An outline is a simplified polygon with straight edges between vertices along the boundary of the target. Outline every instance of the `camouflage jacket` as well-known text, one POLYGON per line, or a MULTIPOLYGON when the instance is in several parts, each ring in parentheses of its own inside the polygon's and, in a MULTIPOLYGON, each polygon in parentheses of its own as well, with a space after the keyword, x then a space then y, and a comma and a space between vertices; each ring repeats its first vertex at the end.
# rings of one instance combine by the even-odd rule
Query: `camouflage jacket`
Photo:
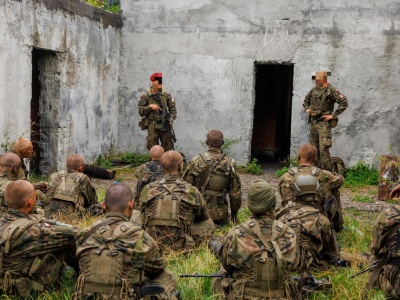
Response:
POLYGON ((204 200, 200 193, 195 187, 173 174, 169 174, 145 186, 141 195, 141 204, 142 220, 146 231, 158 242, 162 245, 177 250, 182 249, 191 248, 193 244, 193 239, 190 235, 190 226, 195 222, 199 222, 209 219, 208 211, 204 200))
MULTIPOLYGON (((66 177, 76 180, 79 175, 81 178, 79 181, 78 192, 79 196, 77 202, 80 208, 84 209, 88 208, 92 205, 97 204, 97 198, 96 191, 92 185, 88 176, 82 173, 78 172, 72 172, 62 171, 66 173, 66 177)), ((57 189, 61 183, 61 172, 57 172, 50 175, 46 196, 43 202, 45 205, 49 205, 53 198, 57 189)), ((61 209, 69 207, 70 203, 66 201, 57 201, 57 205, 53 208, 61 209)))
POLYGON ((0 173, 0 194, 1 206, 6 206, 4 195, 5 188, 6 188, 8 184, 12 181, 9 176, 8 173, 0 173))
POLYGON ((17 179, 22 180, 27 180, 28 178, 28 172, 27 167, 25 163, 24 158, 21 158, 20 170, 18 175, 17 178, 17 179))
POLYGON ((117 213, 107 213, 104 219, 96 221, 89 227, 79 232, 77 242, 77 258, 78 256, 81 272, 85 278, 85 283, 91 282, 106 285, 111 285, 116 286, 121 286, 123 279, 127 280, 128 286, 135 284, 141 284, 144 279, 143 274, 149 279, 161 273, 165 268, 166 262, 161 253, 155 241, 139 227, 131 223, 128 217, 123 214, 117 213), (83 242, 85 234, 100 224, 109 221, 115 221, 112 224, 99 227, 83 242), (111 249, 116 249, 118 255, 109 255, 111 249), (111 243, 104 243, 105 235, 114 237, 106 239, 111 243), (116 234, 116 230, 120 228, 119 234, 116 234))
POLYGON ((135 206, 138 210, 140 207, 140 203, 139 199, 144 186, 162 177, 163 173, 163 170, 160 161, 150 161, 138 167, 135 171, 135 177, 138 179, 136 187, 134 194, 134 198, 135 206))
POLYGON ((320 88, 315 86, 306 96, 303 105, 304 109, 308 109, 308 108, 322 111, 322 114, 332 114, 335 118, 345 110, 348 106, 348 102, 345 96, 341 94, 338 90, 333 87, 329 85, 328 87, 324 87, 320 88), (337 109, 334 112, 334 104, 337 103, 338 105, 337 109))
MULTIPOLYGON (((224 239, 222 247, 220 251, 221 259, 221 263, 224 269, 234 278, 244 278, 249 280, 254 277, 254 263, 258 257, 262 254, 264 247, 259 238, 245 228, 254 218, 260 225, 262 235, 269 241, 272 235, 272 226, 274 219, 268 215, 262 216, 253 216, 249 221, 245 222, 245 226, 239 225, 232 228, 228 233, 224 239)), ((277 225, 281 228, 287 227, 275 239, 281 251, 283 257, 284 267, 287 271, 298 265, 299 257, 298 245, 295 232, 290 228, 278 221, 277 225)))
POLYGON ((396 206, 391 206, 384 211, 379 215, 374 227, 373 232, 373 237, 370 248, 371 254, 378 258, 379 258, 387 252, 387 245, 383 245, 383 241, 388 232, 396 225, 400 224, 400 205, 394 205, 396 206))
MULTIPOLYGON (((221 160, 209 175, 209 180, 207 180, 202 193, 207 203, 208 208, 212 218, 215 220, 222 219, 217 216, 213 216, 213 212, 218 208, 214 206, 222 205, 227 202, 226 197, 227 193, 229 196, 230 204, 232 215, 236 215, 241 206, 241 185, 240 178, 237 172, 236 164, 234 160, 226 155, 224 155, 221 160), (225 184, 218 182, 214 183, 215 178, 225 184)), ((209 151, 201 155, 194 157, 190 162, 183 176, 184 180, 193 185, 198 186, 202 178, 203 173, 205 173, 208 168, 222 153, 221 149, 217 148, 209 148, 209 151)))
POLYGON ((320 185, 319 195, 316 199, 315 207, 321 207, 323 198, 324 200, 332 189, 339 189, 344 182, 344 178, 339 174, 332 173, 326 170, 323 170, 313 166, 307 165, 300 165, 300 166, 291 168, 290 170, 280 177, 279 184, 279 192, 282 198, 282 206, 287 205, 288 201, 296 202, 296 196, 292 188, 292 185, 295 181, 298 175, 306 175, 310 174, 316 177, 320 185))
POLYGON ((4 236, 6 230, 12 222, 22 219, 26 220, 28 226, 25 230, 21 230, 21 226, 15 230, 11 236, 9 250, 8 254, 6 254, 7 242, 1 246, 1 251, 4 255, 2 263, 2 277, 8 270, 11 274, 12 278, 27 277, 40 282, 39 278, 32 278, 31 274, 33 274, 44 255, 60 253, 66 250, 75 249, 76 235, 75 230, 66 225, 59 225, 55 221, 42 218, 34 215, 32 216, 19 212, 13 209, 9 209, 8 212, 0 215, 0 236, 4 236))
POLYGON ((303 203, 297 203, 302 206, 297 208, 293 207, 293 203, 291 202, 282 209, 289 211, 280 216, 279 220, 287 225, 294 230, 297 236, 301 254, 299 267, 302 268, 308 269, 311 263, 316 263, 318 259, 315 257, 321 253, 329 253, 340 258, 340 253, 336 252, 335 245, 332 245, 334 238, 329 220, 314 207, 303 203))
POLYGON ((169 122, 173 122, 177 117, 177 113, 176 106, 174 98, 172 98, 170 94, 165 92, 157 93, 160 97, 160 101, 157 101, 154 96, 157 95, 152 93, 151 89, 144 93, 141 97, 139 101, 138 107, 140 116, 145 118, 149 120, 149 121, 153 121, 162 127, 155 129, 163 129, 162 122, 162 112, 156 112, 152 110, 149 106, 151 104, 156 104, 162 107, 166 107, 170 113, 169 122))

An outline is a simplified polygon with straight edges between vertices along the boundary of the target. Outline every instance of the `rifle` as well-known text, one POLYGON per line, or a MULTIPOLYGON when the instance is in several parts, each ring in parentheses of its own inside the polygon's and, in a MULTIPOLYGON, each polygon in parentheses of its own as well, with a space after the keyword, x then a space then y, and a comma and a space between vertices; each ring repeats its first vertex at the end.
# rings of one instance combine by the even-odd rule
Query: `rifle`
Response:
POLYGON ((337 257, 337 255, 327 252, 324 252, 319 255, 320 257, 321 255, 323 259, 325 259, 333 265, 335 266, 342 267, 350 267, 350 261, 343 259, 337 257))
POLYGON ((313 275, 306 273, 301 275, 303 276, 292 276, 293 279, 297 282, 298 282, 298 287, 300 294, 301 292, 318 291, 330 291, 332 288, 332 282, 329 277, 327 278, 323 277, 319 280, 317 280, 313 275))
POLYGON ((367 272, 369 272, 373 270, 377 267, 379 260, 377 260, 373 262, 369 267, 362 270, 348 278, 350 279, 354 278, 358 276, 367 272))
POLYGON ((180 274, 179 277, 186 278, 224 278, 225 276, 225 275, 220 273, 206 274, 200 274, 197 273, 193 274, 180 274))
MULTIPOLYGON (((170 137, 173 143, 174 143, 177 141, 174 130, 169 121, 170 115, 168 108, 163 106, 160 96, 160 94, 156 93, 158 94, 153 94, 149 97, 153 97, 157 102, 159 106, 162 110, 162 123, 165 129, 165 130, 170 137)), ((160 114, 160 112, 155 112, 158 114, 160 114)))

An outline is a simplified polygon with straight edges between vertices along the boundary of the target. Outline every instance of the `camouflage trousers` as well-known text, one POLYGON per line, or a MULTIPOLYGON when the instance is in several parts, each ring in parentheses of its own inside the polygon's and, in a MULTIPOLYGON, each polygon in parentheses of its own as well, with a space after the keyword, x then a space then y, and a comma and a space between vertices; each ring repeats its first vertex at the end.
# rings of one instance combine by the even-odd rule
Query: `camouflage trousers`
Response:
POLYGON ((329 149, 332 145, 332 139, 331 128, 328 122, 322 121, 311 121, 310 125, 310 144, 314 145, 317 149, 317 157, 316 166, 322 169, 326 170, 331 171, 332 167, 331 157, 330 154, 329 149))
POLYGON ((379 288, 384 292, 387 299, 400 299, 400 266, 396 265, 386 265, 383 269, 379 275, 378 280, 377 280, 379 288))
POLYGON ((84 292, 85 286, 86 283, 79 285, 80 281, 82 283, 82 274, 78 279, 72 299, 75 300, 101 300, 105 299, 112 300, 119 300, 123 299, 130 300, 144 299, 153 300, 175 300, 178 298, 176 296, 177 280, 175 276, 170 270, 165 270, 155 277, 152 278, 144 277, 142 284, 142 286, 150 284, 155 284, 161 286, 166 290, 161 295, 137 297, 124 294, 122 298, 120 293, 112 294, 104 294, 97 292, 84 292))
POLYGON ((151 122, 148 128, 147 145, 148 150, 150 150, 153 146, 158 145, 159 145, 159 141, 161 141, 161 145, 164 149, 164 151, 174 150, 174 146, 171 138, 168 133, 164 130, 155 129, 155 123, 151 122))

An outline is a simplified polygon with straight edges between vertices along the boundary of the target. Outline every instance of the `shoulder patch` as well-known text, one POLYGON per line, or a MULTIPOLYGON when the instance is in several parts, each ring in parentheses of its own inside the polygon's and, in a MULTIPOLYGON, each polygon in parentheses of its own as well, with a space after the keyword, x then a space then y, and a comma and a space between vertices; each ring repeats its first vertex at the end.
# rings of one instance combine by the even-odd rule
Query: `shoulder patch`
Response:
POLYGON ((173 102, 175 102, 174 98, 171 98, 171 102, 175 103, 173 102))
POLYGON ((341 93, 339 96, 340 98, 344 98, 344 97, 341 93))

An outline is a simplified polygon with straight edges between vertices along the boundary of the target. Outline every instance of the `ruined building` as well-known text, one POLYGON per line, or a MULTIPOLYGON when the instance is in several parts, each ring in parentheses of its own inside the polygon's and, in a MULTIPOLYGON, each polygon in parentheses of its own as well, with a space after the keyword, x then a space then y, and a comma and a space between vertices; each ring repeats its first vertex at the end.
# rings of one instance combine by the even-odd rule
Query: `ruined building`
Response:
POLYGON ((189 158, 204 150, 205 135, 209 129, 218 128, 224 131, 227 140, 236 140, 231 147, 231 155, 244 164, 252 156, 265 155, 276 159, 294 153, 300 144, 308 141, 307 119, 302 107, 304 97, 313 86, 311 73, 323 69, 333 72, 329 81, 349 99, 349 107, 339 118, 339 125, 333 131, 332 156, 340 156, 348 164, 353 165, 359 160, 377 162, 379 155, 398 150, 400 143, 399 95, 400 59, 400 1, 343 1, 199 0, 121 0, 122 15, 102 11, 76 0, 0 0, 0 142, 5 143, 32 131, 32 139, 37 140, 35 166, 45 172, 62 167, 67 156, 74 151, 83 155, 90 161, 113 148, 117 151, 145 152, 145 131, 140 131, 137 103, 141 94, 150 87, 149 74, 159 71, 163 72, 163 86, 177 101, 178 117, 174 125, 178 141, 175 147, 184 151, 189 158))

